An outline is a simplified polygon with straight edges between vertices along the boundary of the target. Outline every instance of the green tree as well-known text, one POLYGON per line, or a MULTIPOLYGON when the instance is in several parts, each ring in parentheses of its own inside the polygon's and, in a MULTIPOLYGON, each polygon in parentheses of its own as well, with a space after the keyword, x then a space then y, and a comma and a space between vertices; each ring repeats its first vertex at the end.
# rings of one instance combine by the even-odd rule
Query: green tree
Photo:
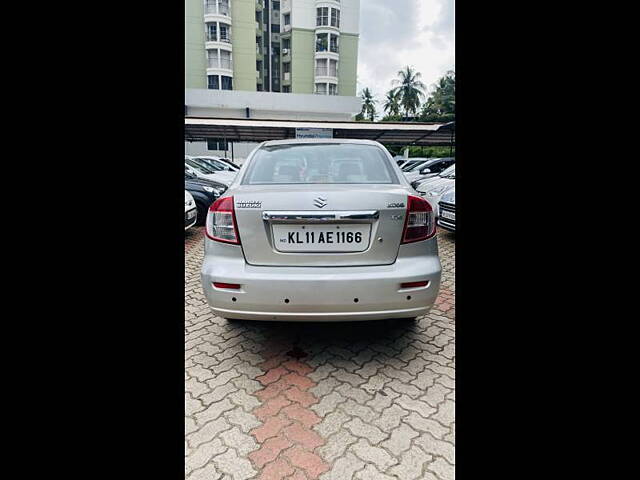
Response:
POLYGON ((421 112, 421 121, 428 121, 427 118, 450 117, 455 115, 455 71, 448 71, 433 87, 433 91, 425 103, 421 112))
POLYGON ((404 110, 406 116, 416 116, 421 104, 422 100, 425 96, 426 87, 421 80, 421 74, 411 67, 407 66, 398 72, 398 79, 394 80, 392 84, 397 85, 396 90, 400 95, 400 104, 404 110))
POLYGON ((362 110, 360 114, 356 118, 357 121, 361 121, 366 119, 373 122, 375 120, 376 112, 375 104, 377 103, 372 93, 369 88, 364 88, 361 94, 361 97, 363 101, 362 110))
POLYGON ((387 92, 384 106, 384 112, 387 113, 387 117, 399 117, 401 108, 400 104, 401 96, 399 89, 393 89, 387 92))

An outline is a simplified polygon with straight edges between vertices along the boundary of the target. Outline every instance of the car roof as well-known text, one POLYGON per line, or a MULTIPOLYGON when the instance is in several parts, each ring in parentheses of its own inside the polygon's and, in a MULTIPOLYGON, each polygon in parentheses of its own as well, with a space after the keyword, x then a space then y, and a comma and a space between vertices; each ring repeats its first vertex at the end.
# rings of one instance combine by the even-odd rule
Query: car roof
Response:
POLYGON ((296 145, 311 144, 355 144, 353 145, 359 144, 368 145, 383 146, 378 142, 370 140, 352 139, 339 139, 334 138, 330 139, 295 139, 275 140, 263 142, 260 146, 296 145))

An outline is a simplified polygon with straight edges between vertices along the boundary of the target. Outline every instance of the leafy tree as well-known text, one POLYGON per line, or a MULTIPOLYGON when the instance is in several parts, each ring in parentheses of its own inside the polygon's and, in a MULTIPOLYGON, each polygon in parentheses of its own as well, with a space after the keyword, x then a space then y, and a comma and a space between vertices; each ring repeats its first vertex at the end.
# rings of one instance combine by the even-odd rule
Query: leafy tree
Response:
POLYGON ((401 105, 400 107, 401 94, 398 89, 392 89, 388 92, 387 92, 384 106, 384 110, 388 117, 400 117, 400 113, 401 105))
POLYGON ((356 116, 356 121, 361 121, 366 119, 374 122, 376 115, 376 110, 375 105, 377 102, 369 88, 364 88, 361 94, 361 97, 363 101, 362 109, 361 113, 356 116))
POLYGON ((416 115, 421 105, 421 101, 425 96, 426 87, 421 80, 421 74, 411 67, 407 66, 398 72, 398 79, 393 81, 393 85, 397 85, 396 88, 400 95, 400 103, 407 117, 416 115))
POLYGON ((420 115, 422 121, 430 121, 426 118, 432 118, 437 119, 432 121, 438 121, 438 116, 439 118, 455 116, 455 72, 449 70, 433 87, 433 92, 426 101, 420 115))

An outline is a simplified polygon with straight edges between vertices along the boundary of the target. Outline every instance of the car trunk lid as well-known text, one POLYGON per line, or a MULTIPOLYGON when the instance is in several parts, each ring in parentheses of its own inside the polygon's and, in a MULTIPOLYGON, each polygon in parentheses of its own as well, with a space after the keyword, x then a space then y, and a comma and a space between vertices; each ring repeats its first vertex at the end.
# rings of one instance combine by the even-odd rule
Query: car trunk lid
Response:
POLYGON ((401 241, 406 213, 408 190, 400 185, 343 185, 314 185, 263 186, 241 186, 234 190, 235 215, 245 258, 248 263, 254 265, 293 266, 337 266, 382 265, 395 263, 401 241))

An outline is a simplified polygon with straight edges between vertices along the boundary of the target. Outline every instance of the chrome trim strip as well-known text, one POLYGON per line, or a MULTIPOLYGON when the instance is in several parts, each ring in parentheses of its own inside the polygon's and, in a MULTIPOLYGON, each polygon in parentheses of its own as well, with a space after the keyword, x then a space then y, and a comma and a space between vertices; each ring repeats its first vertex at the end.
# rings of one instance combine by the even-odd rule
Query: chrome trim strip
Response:
POLYGON ((374 210, 368 211, 346 211, 332 212, 312 213, 308 211, 279 211, 275 212, 271 211, 263 211, 262 216, 263 220, 268 221, 279 221, 294 222, 298 221, 309 222, 327 222, 363 220, 375 220, 379 219, 379 211, 374 210))

